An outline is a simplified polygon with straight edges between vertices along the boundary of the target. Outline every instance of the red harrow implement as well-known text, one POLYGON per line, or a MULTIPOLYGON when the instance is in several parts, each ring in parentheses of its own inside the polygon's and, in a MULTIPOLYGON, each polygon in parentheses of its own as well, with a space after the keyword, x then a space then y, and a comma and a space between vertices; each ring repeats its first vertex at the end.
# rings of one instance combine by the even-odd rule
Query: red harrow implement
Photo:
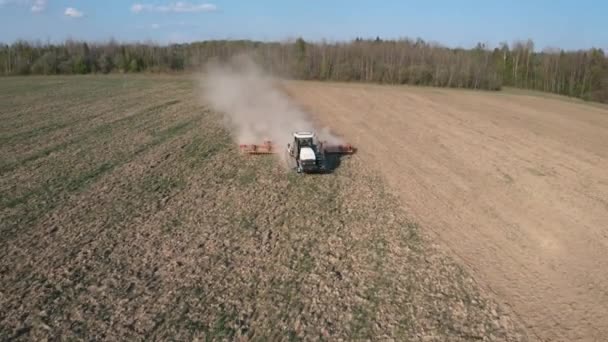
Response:
POLYGON ((277 153, 277 150, 272 142, 267 140, 260 144, 243 144, 239 145, 241 153, 250 154, 272 154, 277 153))
POLYGON ((336 154, 353 154, 357 151, 356 150, 351 144, 328 144, 325 142, 320 143, 321 147, 321 149, 325 152, 323 153, 336 154))
MULTIPOLYGON (((261 144, 240 144, 239 147, 241 153, 246 154, 251 154, 255 155, 260 154, 275 154, 279 152, 275 145, 270 140, 266 140, 261 144)), ((329 144, 325 142, 320 142, 320 148, 324 153, 333 154, 354 154, 357 150, 350 144, 329 144)))

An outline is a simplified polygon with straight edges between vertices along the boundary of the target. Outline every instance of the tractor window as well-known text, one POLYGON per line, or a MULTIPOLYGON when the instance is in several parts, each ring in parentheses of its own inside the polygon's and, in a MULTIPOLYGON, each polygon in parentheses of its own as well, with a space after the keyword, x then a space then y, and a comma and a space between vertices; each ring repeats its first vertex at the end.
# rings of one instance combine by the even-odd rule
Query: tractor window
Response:
POLYGON ((312 139, 302 139, 300 142, 300 146, 303 147, 312 147, 312 139))

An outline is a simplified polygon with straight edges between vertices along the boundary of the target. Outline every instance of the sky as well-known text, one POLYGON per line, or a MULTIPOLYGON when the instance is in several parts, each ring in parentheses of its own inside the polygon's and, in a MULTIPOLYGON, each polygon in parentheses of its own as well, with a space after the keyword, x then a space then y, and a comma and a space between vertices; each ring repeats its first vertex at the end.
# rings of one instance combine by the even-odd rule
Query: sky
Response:
POLYGON ((552 0, 484 0, 424 1, 372 0, 206 0, 202 1, 138 0, 0 0, 0 42, 9 43, 19 39, 59 42, 68 38, 91 41, 106 41, 113 38, 119 41, 154 41, 162 44, 214 39, 235 39, 280 40, 302 37, 307 40, 343 41, 358 37, 373 38, 420 38, 453 47, 473 47, 478 41, 493 47, 504 41, 510 43, 516 40, 532 39, 537 50, 547 47, 558 47, 571 50, 597 47, 608 50, 608 0, 552 0))

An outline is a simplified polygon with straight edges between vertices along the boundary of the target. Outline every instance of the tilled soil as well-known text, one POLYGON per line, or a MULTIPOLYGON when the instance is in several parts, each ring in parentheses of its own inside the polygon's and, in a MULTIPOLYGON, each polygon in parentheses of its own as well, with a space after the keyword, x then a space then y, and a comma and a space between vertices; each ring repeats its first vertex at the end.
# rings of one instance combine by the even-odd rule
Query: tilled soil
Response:
POLYGON ((199 104, 193 79, 153 76, 111 76, 107 77, 0 78, 0 133, 2 160, 0 166, 0 340, 84 339, 89 340, 335 340, 386 339, 438 341, 501 340, 513 341, 526 340, 528 336, 506 308, 495 303, 461 267, 428 241, 366 160, 365 154, 344 159, 333 175, 299 176, 286 170, 270 157, 242 157, 220 122, 220 116, 199 104))
POLYGON ((608 107, 547 96, 425 88, 323 83, 292 82, 286 85, 287 91, 322 124, 329 125, 360 148, 358 156, 366 172, 376 172, 386 177, 391 193, 396 194, 409 216, 421 224, 422 231, 438 241, 456 257, 483 287, 495 293, 497 299, 511 307, 535 338, 551 341, 605 341, 608 337, 608 107))

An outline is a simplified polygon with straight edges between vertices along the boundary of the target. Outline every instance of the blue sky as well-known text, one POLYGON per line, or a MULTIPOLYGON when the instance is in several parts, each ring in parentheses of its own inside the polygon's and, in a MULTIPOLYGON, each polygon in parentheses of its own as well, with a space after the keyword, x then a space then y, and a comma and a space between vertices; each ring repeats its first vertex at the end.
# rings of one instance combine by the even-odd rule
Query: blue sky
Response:
POLYGON ((102 41, 112 37, 121 41, 138 41, 153 40, 161 43, 211 39, 246 39, 277 40, 301 36, 311 40, 349 40, 358 36, 392 38, 417 37, 451 46, 470 47, 481 41, 493 46, 502 41, 512 42, 517 39, 533 39, 538 50, 547 47, 560 47, 570 49, 597 47, 608 49, 608 1, 518 0, 483 1, 479 0, 442 1, 436 0, 420 1, 392 0, 379 1, 349 0, 264 0, 252 1, 218 0, 213 1, 127 0, 86 1, 82 0, 0 0, 0 42, 11 42, 17 39, 60 41, 69 38, 102 41))

